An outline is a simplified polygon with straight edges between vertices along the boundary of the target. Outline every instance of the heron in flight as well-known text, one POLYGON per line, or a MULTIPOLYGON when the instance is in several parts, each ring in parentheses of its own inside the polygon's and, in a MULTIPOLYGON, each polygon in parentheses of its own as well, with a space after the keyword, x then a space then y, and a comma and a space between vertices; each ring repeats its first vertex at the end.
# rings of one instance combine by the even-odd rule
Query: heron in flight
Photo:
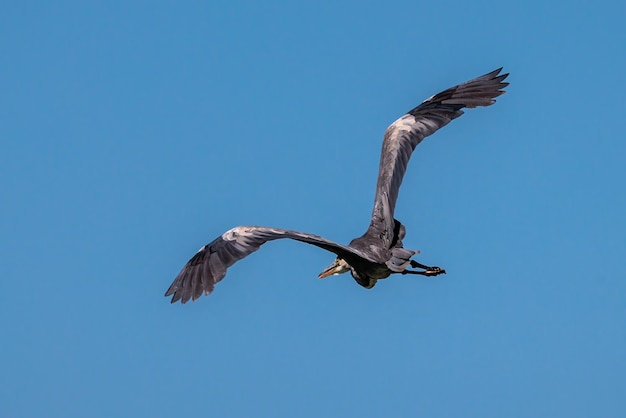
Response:
POLYGON ((212 292, 216 283, 223 279, 229 267, 260 248, 265 242, 286 238, 310 244, 336 254, 336 260, 319 274, 319 278, 350 272, 357 283, 366 288, 372 288, 378 280, 386 278, 393 274, 414 274, 426 276, 445 274, 445 270, 439 267, 423 265, 410 258, 419 252, 404 248, 402 242, 406 233, 405 226, 393 216, 400 186, 413 150, 422 140, 464 113, 461 109, 492 105, 497 97, 504 93, 504 88, 510 83, 504 82, 508 74, 500 74, 502 67, 487 74, 445 90, 429 98, 390 125, 384 135, 374 204, 370 224, 365 234, 352 240, 349 245, 342 245, 316 235, 289 230, 258 226, 239 226, 229 230, 210 243, 202 247, 187 263, 164 295, 172 296, 171 303, 193 301, 212 292))

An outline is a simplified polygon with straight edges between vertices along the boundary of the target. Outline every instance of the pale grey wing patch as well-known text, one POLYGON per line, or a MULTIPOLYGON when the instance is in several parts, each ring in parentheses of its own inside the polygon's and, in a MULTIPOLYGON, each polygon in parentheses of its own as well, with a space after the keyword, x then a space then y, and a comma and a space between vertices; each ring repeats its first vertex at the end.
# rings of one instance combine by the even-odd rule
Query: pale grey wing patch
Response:
POLYGON ((417 251, 405 249, 405 248, 398 247, 391 250, 391 255, 390 259, 386 263, 387 267, 394 272, 399 273, 405 270, 408 266, 410 262, 410 258, 414 255, 418 253, 417 251))
POLYGON ((183 304, 190 300, 196 301, 202 294, 208 295, 213 291, 215 284, 225 277, 227 269, 237 262, 259 249, 265 242, 278 239, 288 238, 311 244, 332 252, 346 259, 352 259, 361 256, 357 251, 315 235, 280 229, 254 226, 240 226, 230 230, 210 243, 202 247, 188 262, 177 276, 165 294, 165 296, 172 296, 171 304, 180 300, 183 304))
POLYGON ((504 80, 509 74, 499 75, 501 68, 482 76, 440 92, 413 109, 390 125, 385 132, 381 155, 375 201, 370 228, 374 229, 387 241, 393 238, 391 232, 394 225, 393 216, 400 186, 412 153, 422 140, 447 124, 452 120, 463 114, 462 108, 472 108, 478 106, 488 106, 495 103, 495 98, 505 93, 502 89, 508 85, 504 80))

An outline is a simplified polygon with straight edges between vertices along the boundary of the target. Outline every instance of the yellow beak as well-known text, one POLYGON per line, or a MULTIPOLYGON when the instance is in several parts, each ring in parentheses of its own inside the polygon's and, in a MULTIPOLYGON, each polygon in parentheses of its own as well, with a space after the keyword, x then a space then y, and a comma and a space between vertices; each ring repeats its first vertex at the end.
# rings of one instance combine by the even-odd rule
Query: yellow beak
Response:
POLYGON ((335 262, 328 267, 318 275, 319 280, 320 279, 325 278, 329 276, 339 274, 345 272, 344 266, 343 268, 337 259, 335 262))

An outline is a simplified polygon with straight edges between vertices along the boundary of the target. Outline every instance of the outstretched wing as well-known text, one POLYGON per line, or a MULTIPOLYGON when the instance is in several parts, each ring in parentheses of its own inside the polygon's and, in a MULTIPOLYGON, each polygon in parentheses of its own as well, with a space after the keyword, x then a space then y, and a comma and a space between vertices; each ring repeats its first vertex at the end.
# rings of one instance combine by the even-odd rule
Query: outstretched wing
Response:
POLYGON ((394 223, 393 216, 400 186, 411 155, 416 146, 425 138, 463 114, 462 108, 473 108, 479 106, 488 106, 495 103, 494 99, 504 93, 502 89, 510 83, 502 82, 509 74, 499 75, 501 68, 485 75, 448 89, 433 96, 391 124, 385 132, 381 155, 376 193, 370 228, 388 244, 392 242, 394 223))
POLYGON ((228 231, 210 243, 204 246, 191 258, 178 275, 164 296, 172 296, 171 304, 181 300, 184 305, 190 298, 195 301, 203 294, 211 294, 216 283, 223 279, 228 268, 238 261, 259 249, 265 242, 278 239, 288 238, 314 245, 334 253, 347 260, 357 257, 364 258, 358 251, 315 235, 282 229, 254 226, 239 226, 228 231))

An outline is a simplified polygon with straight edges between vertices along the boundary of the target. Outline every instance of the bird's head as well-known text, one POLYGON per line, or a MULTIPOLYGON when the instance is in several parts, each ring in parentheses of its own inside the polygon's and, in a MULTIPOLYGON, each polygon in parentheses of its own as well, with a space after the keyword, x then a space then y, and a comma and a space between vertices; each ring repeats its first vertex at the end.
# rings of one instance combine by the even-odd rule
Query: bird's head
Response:
POLYGON ((322 272, 319 274, 318 278, 322 279, 331 275, 336 275, 344 273, 350 271, 351 269, 348 263, 344 260, 338 257, 335 261, 322 272))

